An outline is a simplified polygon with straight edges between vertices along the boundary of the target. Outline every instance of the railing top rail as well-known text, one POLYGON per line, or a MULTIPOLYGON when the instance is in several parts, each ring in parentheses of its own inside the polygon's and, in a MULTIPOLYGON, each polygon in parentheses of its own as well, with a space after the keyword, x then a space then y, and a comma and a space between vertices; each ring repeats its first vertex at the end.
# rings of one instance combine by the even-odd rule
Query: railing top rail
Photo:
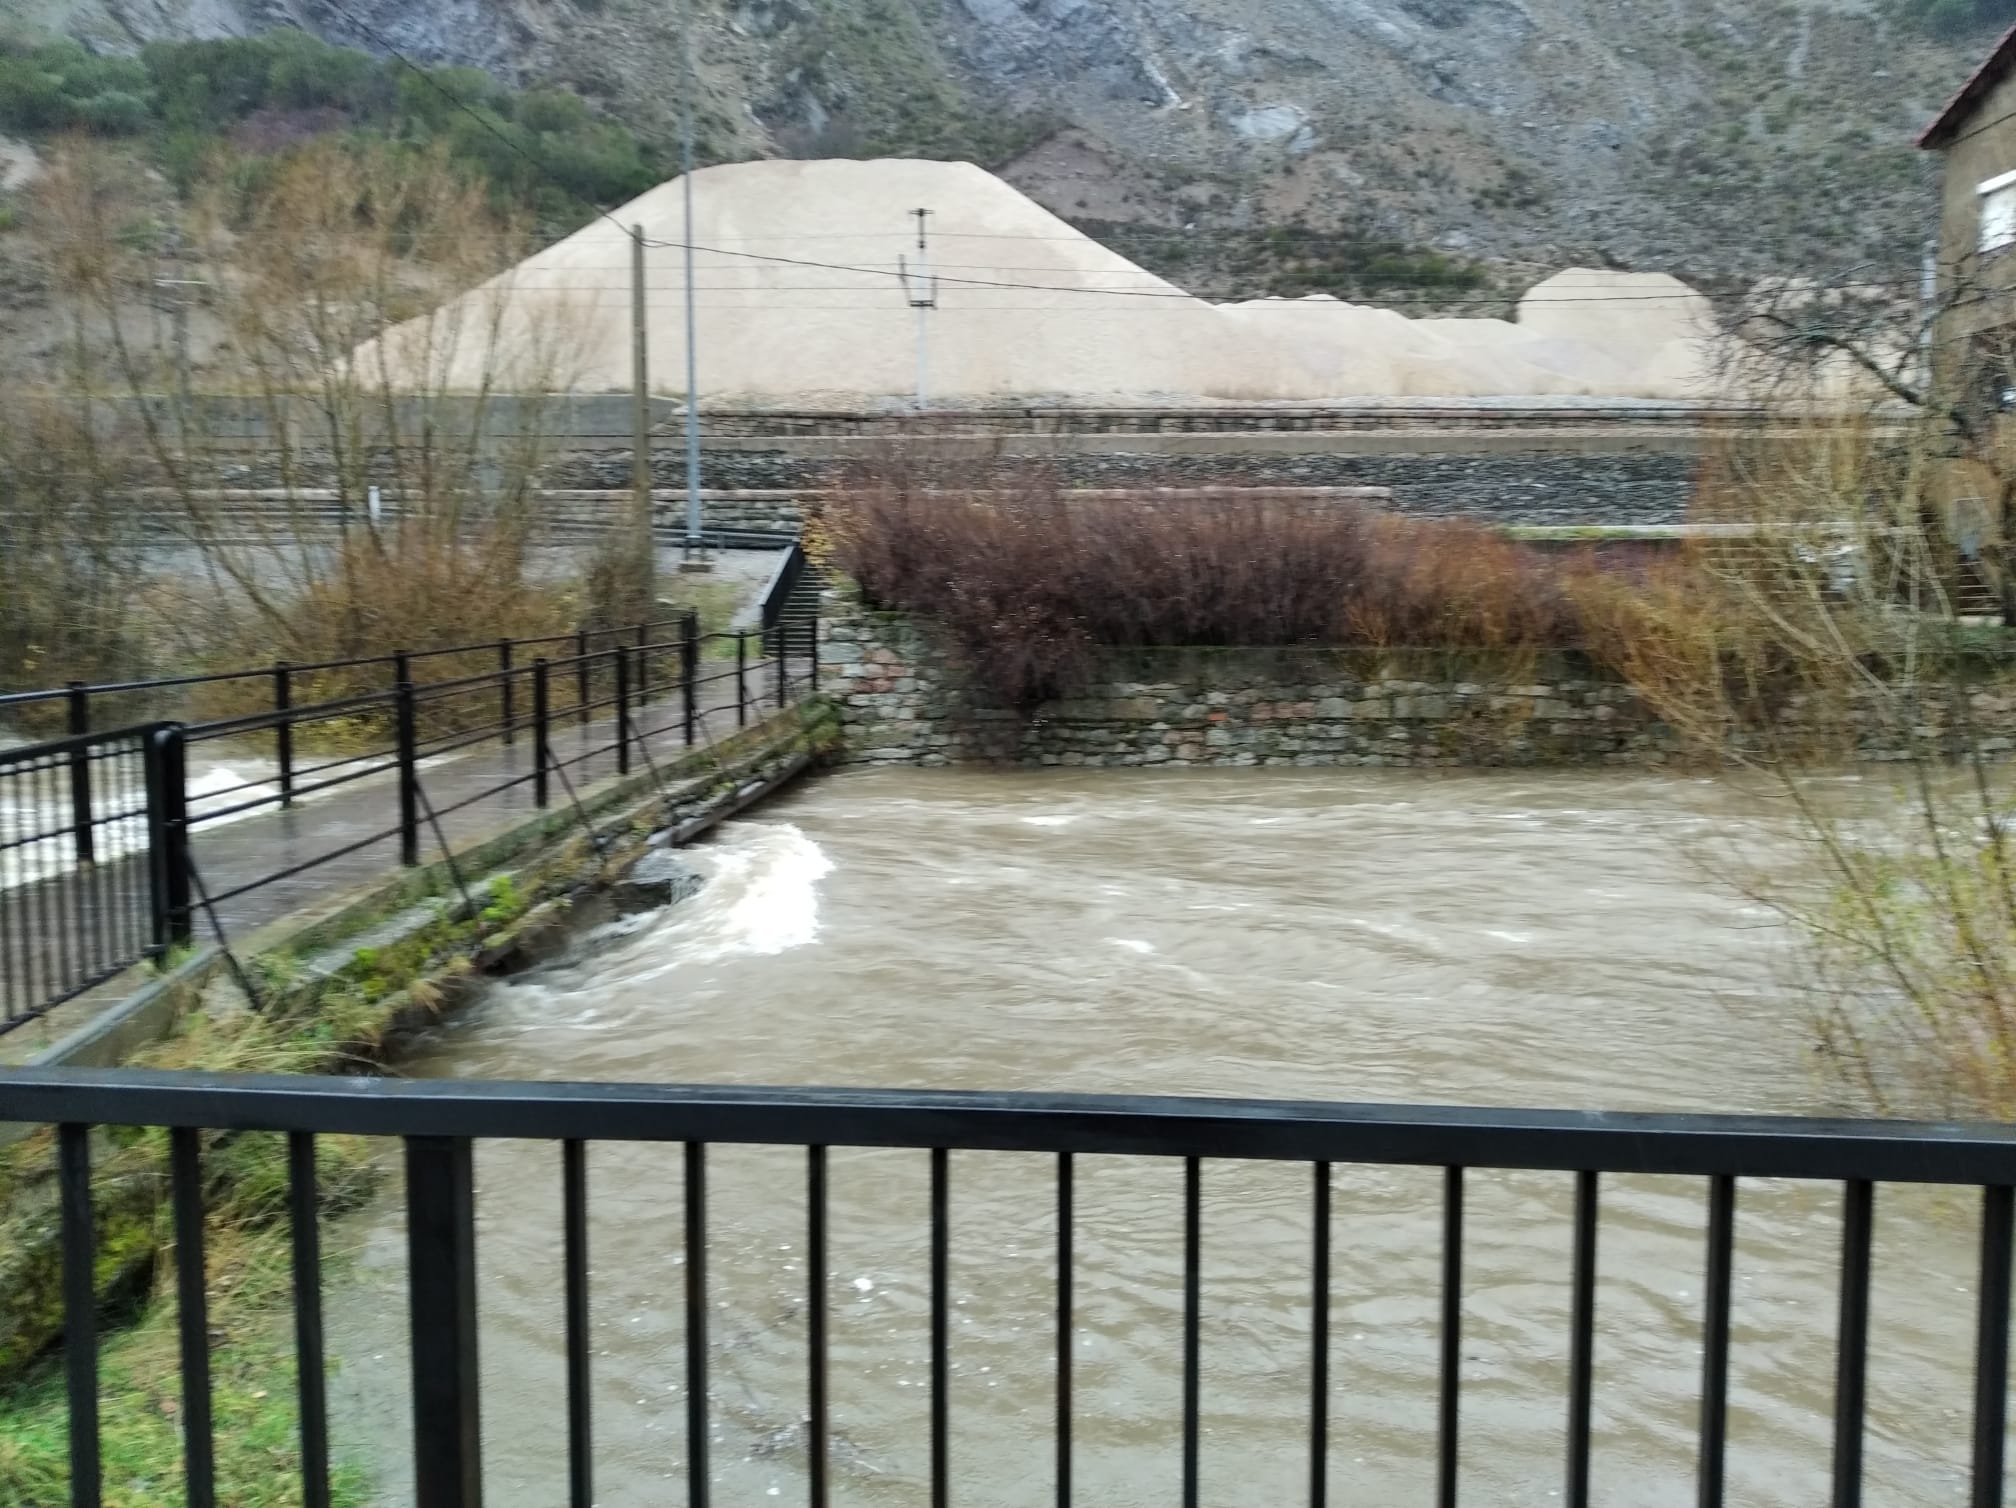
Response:
POLYGON ((772 571, 759 598, 759 619, 765 630, 774 627, 806 566, 806 558, 802 546, 795 542, 788 546, 772 571))
POLYGON ((217 1075, 133 1069, 28 1069, 0 1078, 0 1120, 403 1136, 746 1143, 1165 1156, 1981 1185, 2016 1185, 2016 1126, 2003 1125, 1000 1092, 736 1087, 610 1083, 541 1083, 217 1075))

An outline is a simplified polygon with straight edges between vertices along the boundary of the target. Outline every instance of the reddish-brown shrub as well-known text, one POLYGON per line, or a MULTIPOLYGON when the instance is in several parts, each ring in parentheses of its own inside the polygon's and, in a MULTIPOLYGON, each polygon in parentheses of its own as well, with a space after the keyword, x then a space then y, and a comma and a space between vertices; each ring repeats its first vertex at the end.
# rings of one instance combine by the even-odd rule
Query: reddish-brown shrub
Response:
POLYGON ((857 584, 867 602, 928 617, 951 635, 984 687, 1007 706, 1027 710, 1080 684, 1094 649, 1106 646, 1366 646, 1493 650, 1580 647, 1585 637, 1571 582, 1595 567, 1587 557, 1545 555, 1474 523, 1401 519, 1352 505, 1281 493, 1203 489, 1091 497, 1066 493, 1046 468, 1014 463, 978 463, 951 482, 905 464, 880 467, 829 501, 821 529, 833 565, 857 584))

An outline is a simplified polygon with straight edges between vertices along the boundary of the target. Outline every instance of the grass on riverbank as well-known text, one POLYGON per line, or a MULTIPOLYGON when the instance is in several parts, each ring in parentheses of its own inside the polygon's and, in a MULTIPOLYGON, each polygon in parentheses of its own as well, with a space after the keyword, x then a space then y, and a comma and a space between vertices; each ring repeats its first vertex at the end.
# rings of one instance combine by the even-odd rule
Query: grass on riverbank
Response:
MULTIPOLYGON (((217 1502, 237 1508, 289 1508, 302 1502, 295 1358, 291 1331, 289 1245, 285 1225, 212 1227, 209 1254, 209 1316, 217 1502)), ((110 1508, 161 1508, 184 1503, 183 1420, 172 1262, 163 1254, 153 1294, 137 1324, 102 1336, 100 1362, 101 1442, 105 1504, 110 1508)), ((0 1508, 52 1508, 69 1501, 68 1414, 60 1356, 53 1354, 0 1399, 0 1508)), ((355 1466, 332 1464, 332 1500, 339 1505, 364 1501, 364 1474, 355 1466)), ((369 1156, 362 1143, 346 1148, 339 1138, 323 1138, 321 1158, 351 1164, 369 1156)), ((273 1144, 265 1160, 285 1165, 278 1136, 239 1139, 273 1144)), ((325 1277, 341 1253, 325 1255, 325 1277)))

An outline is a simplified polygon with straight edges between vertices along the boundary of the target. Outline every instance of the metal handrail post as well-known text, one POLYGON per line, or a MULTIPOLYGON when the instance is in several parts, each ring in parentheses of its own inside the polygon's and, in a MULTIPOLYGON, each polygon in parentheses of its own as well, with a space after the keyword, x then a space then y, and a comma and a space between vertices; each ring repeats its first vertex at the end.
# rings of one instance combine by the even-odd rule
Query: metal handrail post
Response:
POLYGON ((534 659, 532 685, 535 774, 534 779, 535 806, 543 810, 549 803, 549 696, 550 662, 543 656, 534 659))
POLYGON ((697 734, 697 680, 699 655, 698 612, 690 611, 682 618, 681 631, 682 690, 684 733, 684 741, 689 747, 695 743, 697 734))
POLYGON ((275 746, 281 807, 293 806, 294 775, 293 770, 293 720, 289 714, 292 706, 291 683, 291 668, 287 661, 279 661, 273 668, 274 710, 277 716, 275 728, 275 746))
POLYGON ((619 775, 628 775, 630 766, 631 716, 629 698, 629 648, 620 644, 615 648, 615 687, 617 771, 619 775))
POLYGON ((502 742, 506 747, 515 744, 515 722, 513 656, 513 641, 505 637, 498 642, 498 665, 500 680, 500 718, 502 729, 502 742))
MULTIPOLYGON (((95 850, 92 791, 89 748, 79 744, 70 754, 68 763, 71 794, 74 858, 79 867, 94 863, 95 850)), ((89 732, 89 694, 85 682, 74 680, 68 683, 68 731, 72 738, 79 738, 89 732)))
POLYGON ((403 675, 407 667, 401 664, 402 678, 395 689, 399 821, 401 864, 411 868, 419 863, 419 826, 417 792, 417 731, 413 683, 403 675))
POLYGON ((170 723, 155 731, 147 740, 143 761, 147 786, 146 823, 148 836, 149 888, 152 951, 157 957, 190 940, 192 934, 186 844, 185 744, 181 727, 170 723))

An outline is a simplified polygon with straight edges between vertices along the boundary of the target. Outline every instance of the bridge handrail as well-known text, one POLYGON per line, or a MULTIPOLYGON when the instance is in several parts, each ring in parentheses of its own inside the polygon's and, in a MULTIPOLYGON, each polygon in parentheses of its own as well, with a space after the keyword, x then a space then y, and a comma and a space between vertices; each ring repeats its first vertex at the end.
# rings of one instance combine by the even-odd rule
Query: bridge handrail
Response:
MULTIPOLYGON (((174 1223, 187 1477, 208 1483, 213 1464, 203 1131, 287 1133, 295 1330, 315 1344, 298 1373, 303 1483, 326 1481, 329 1457, 315 1136, 341 1134, 403 1139, 414 1490, 416 1508, 461 1508, 480 1499, 481 1465, 477 1206, 475 1139, 557 1142, 562 1355, 570 1501, 593 1501, 595 1413, 611 1396, 595 1386, 589 1250, 590 1142, 681 1143, 682 1269, 684 1404, 687 1497, 700 1508, 710 1500, 710 1454, 727 1405, 712 1401, 709 1256, 709 1145, 797 1147, 804 1149, 805 1456, 814 1508, 823 1508, 834 1442, 830 1412, 829 1148, 898 1147, 929 1152, 914 1176, 920 1224, 929 1230, 928 1446, 934 1503, 948 1503, 954 1453, 953 1186, 986 1170, 955 1153, 1049 1153, 1055 1196, 1029 1212, 1034 1225, 1054 1228, 1054 1294, 1021 1311, 1015 1330, 1048 1339, 1056 1400, 1050 1468, 1059 1504, 1073 1502, 1074 1376, 1081 1335, 1074 1159, 1080 1155, 1182 1159, 1181 1339, 1169 1366, 1179 1377, 1181 1503, 1199 1503, 1206 1278, 1203 1168, 1209 1160, 1307 1163, 1310 1267, 1296 1319, 1306 1315, 1306 1403, 1280 1416, 1279 1428, 1305 1435, 1310 1503, 1325 1504, 1332 1446, 1334 1166, 1439 1166, 1442 1188, 1434 1404, 1421 1407, 1423 1447, 1432 1440, 1437 1503, 1458 1502, 1464 1421, 1467 1176, 1475 1169, 1545 1169, 1573 1175, 1563 1473, 1565 1503, 1589 1508, 1597 1354, 1599 1193, 1606 1174, 1707 1176, 1695 1490, 1709 1508, 1725 1503, 1732 1350, 1750 1335, 1734 1326, 1738 1179, 1822 1179, 1842 1185, 1829 1502, 1855 1508, 1864 1497, 1875 1198, 1879 1181, 1980 1185, 1979 1280, 1941 1355, 1973 1359, 1972 1504, 2002 1503, 2016 1172, 2016 1126, 1025 1093, 220 1075, 123 1069, 43 1070, 0 1077, 0 1120, 56 1126, 72 1503, 96 1504, 100 1482, 97 1255, 91 1184, 94 1125, 168 1127, 174 1223)), ((1110 1271, 1129 1256, 1102 1225, 1092 1259, 1110 1271)), ((1634 1491, 1644 1496, 1648 1467, 1633 1463, 1634 1491)))

